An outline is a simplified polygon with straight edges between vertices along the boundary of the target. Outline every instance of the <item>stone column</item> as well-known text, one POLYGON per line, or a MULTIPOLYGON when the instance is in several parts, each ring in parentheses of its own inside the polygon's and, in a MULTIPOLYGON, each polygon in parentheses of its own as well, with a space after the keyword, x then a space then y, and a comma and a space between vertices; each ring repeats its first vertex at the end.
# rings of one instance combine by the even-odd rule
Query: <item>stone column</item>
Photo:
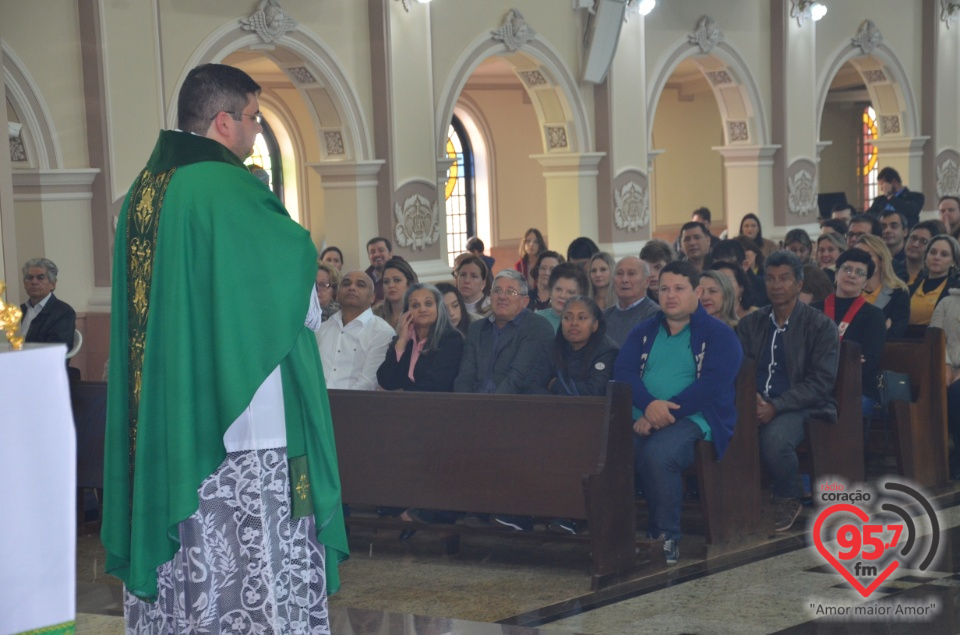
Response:
POLYGON ((772 228, 774 203, 774 188, 773 183, 774 159, 780 146, 776 145, 756 146, 721 146, 712 148, 722 155, 724 163, 725 183, 724 204, 727 215, 728 236, 735 237, 742 219, 747 213, 754 213, 761 219, 761 223, 772 228))
POLYGON ((353 263, 362 268, 367 266, 366 241, 380 233, 378 224, 377 201, 378 176, 385 162, 381 160, 357 162, 332 162, 314 163, 309 166, 320 175, 327 221, 325 228, 328 246, 337 246, 343 252, 346 263, 353 263))
POLYGON ((575 238, 582 236, 594 237, 598 235, 597 206, 597 185, 598 165, 605 153, 560 153, 531 155, 543 168, 547 194, 547 233, 555 250, 565 254, 566 246, 575 238))
MULTIPOLYGON (((881 136, 871 142, 878 149, 880 167, 893 167, 900 173, 903 183, 912 190, 923 191, 922 178, 923 172, 922 168, 924 148, 930 137, 903 137, 881 136)), ((936 208, 936 202, 931 206, 929 199, 924 206, 926 210, 936 208)), ((928 197, 933 193, 927 193, 928 197)))
MULTIPOLYGON (((772 215, 769 208, 757 212, 766 230, 772 230, 771 221, 782 229, 797 225, 816 222, 818 214, 817 201, 818 186, 817 143, 819 132, 816 128, 817 117, 816 46, 816 23, 809 17, 791 17, 791 9, 797 8, 797 0, 771 3, 772 107, 773 118, 772 142, 782 146, 781 152, 774 157, 773 172, 774 185, 772 215)), ((736 208, 729 208, 736 215, 746 213, 736 208)), ((730 186, 728 178, 728 197, 735 188, 730 186)))

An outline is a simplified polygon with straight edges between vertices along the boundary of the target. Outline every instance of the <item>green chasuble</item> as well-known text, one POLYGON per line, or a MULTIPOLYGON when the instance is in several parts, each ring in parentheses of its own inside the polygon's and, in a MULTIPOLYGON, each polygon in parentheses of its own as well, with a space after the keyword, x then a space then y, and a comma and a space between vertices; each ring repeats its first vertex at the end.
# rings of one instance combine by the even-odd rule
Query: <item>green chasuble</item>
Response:
POLYGON ((150 600, 158 595, 156 567, 172 559, 179 547, 178 524, 198 510, 198 489, 203 480, 216 471, 226 456, 222 435, 250 403, 257 389, 277 366, 281 366, 293 517, 315 514, 318 541, 326 547, 326 581, 329 594, 339 589, 337 563, 348 556, 330 411, 315 336, 304 325, 316 273, 316 250, 307 231, 291 219, 278 199, 221 143, 186 133, 163 130, 148 164, 127 195, 116 232, 113 276, 108 407, 105 449, 103 541, 108 572, 120 578, 132 594, 150 600))

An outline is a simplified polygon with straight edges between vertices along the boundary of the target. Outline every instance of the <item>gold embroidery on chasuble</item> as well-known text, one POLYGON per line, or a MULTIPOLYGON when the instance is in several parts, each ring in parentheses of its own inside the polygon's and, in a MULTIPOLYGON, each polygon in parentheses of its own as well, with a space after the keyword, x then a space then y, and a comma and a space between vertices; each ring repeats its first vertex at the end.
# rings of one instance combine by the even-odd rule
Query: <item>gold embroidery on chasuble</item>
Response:
POLYGON ((127 305, 129 344, 128 405, 129 429, 129 472, 131 485, 130 492, 133 497, 133 480, 145 344, 150 291, 159 218, 164 195, 176 168, 157 174, 144 170, 138 179, 128 210, 126 239, 127 265, 127 305))

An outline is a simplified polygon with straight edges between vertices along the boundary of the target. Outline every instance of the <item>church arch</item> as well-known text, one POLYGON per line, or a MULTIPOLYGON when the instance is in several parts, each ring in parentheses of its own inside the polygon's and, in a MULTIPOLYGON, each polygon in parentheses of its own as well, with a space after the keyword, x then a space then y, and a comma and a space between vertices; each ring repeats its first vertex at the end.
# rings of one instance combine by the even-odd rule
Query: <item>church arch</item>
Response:
MULTIPOLYGON (((653 80, 648 85, 648 97, 647 112, 653 114, 670 78, 679 64, 688 58, 697 66, 706 79, 716 99, 723 123, 724 145, 755 145, 764 146, 769 144, 769 130, 759 88, 746 63, 737 51, 726 42, 720 42, 713 46, 708 53, 704 53, 698 44, 685 37, 676 43, 665 56, 661 57, 651 73, 653 80)), ((652 115, 648 120, 647 138, 652 139, 654 120, 652 115)))
POLYGON ((20 167, 45 170, 61 168, 63 164, 62 152, 57 140, 58 138, 51 115, 42 95, 23 64, 6 43, 0 43, 3 48, 3 79, 7 97, 22 127, 20 137, 26 161, 11 163, 15 169, 20 167))
POLYGON ((458 58, 439 95, 436 126, 437 156, 442 158, 446 137, 446 131, 467 81, 483 61, 493 56, 500 56, 510 64, 529 97, 538 117, 544 154, 568 152, 573 153, 589 152, 592 146, 591 130, 585 108, 580 96, 577 82, 557 52, 538 35, 519 50, 511 52, 504 43, 485 35, 474 40, 458 58))

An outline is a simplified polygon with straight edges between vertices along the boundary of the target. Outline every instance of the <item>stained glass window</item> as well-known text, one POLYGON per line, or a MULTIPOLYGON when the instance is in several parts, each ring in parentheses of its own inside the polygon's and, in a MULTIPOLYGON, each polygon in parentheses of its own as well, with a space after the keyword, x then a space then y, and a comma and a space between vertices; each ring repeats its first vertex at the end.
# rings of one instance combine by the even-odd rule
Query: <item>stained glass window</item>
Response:
POLYGON ((871 142, 877 138, 877 120, 875 110, 870 106, 866 106, 862 114, 862 131, 859 139, 858 148, 860 160, 857 175, 861 184, 861 209, 868 209, 877 195, 879 194, 877 181, 878 167, 878 150, 871 142))
POLYGON ((263 119, 261 124, 262 132, 257 135, 251 156, 246 159, 244 164, 251 167, 251 171, 265 182, 281 201, 283 201, 283 184, 280 152, 276 138, 266 119, 263 119), (264 171, 259 173, 258 168, 264 171))
POLYGON ((457 256, 466 251, 466 242, 475 232, 474 168, 472 151, 466 131, 458 118, 454 117, 449 127, 446 148, 447 155, 453 162, 448 171, 445 187, 448 260, 451 268, 457 256))

